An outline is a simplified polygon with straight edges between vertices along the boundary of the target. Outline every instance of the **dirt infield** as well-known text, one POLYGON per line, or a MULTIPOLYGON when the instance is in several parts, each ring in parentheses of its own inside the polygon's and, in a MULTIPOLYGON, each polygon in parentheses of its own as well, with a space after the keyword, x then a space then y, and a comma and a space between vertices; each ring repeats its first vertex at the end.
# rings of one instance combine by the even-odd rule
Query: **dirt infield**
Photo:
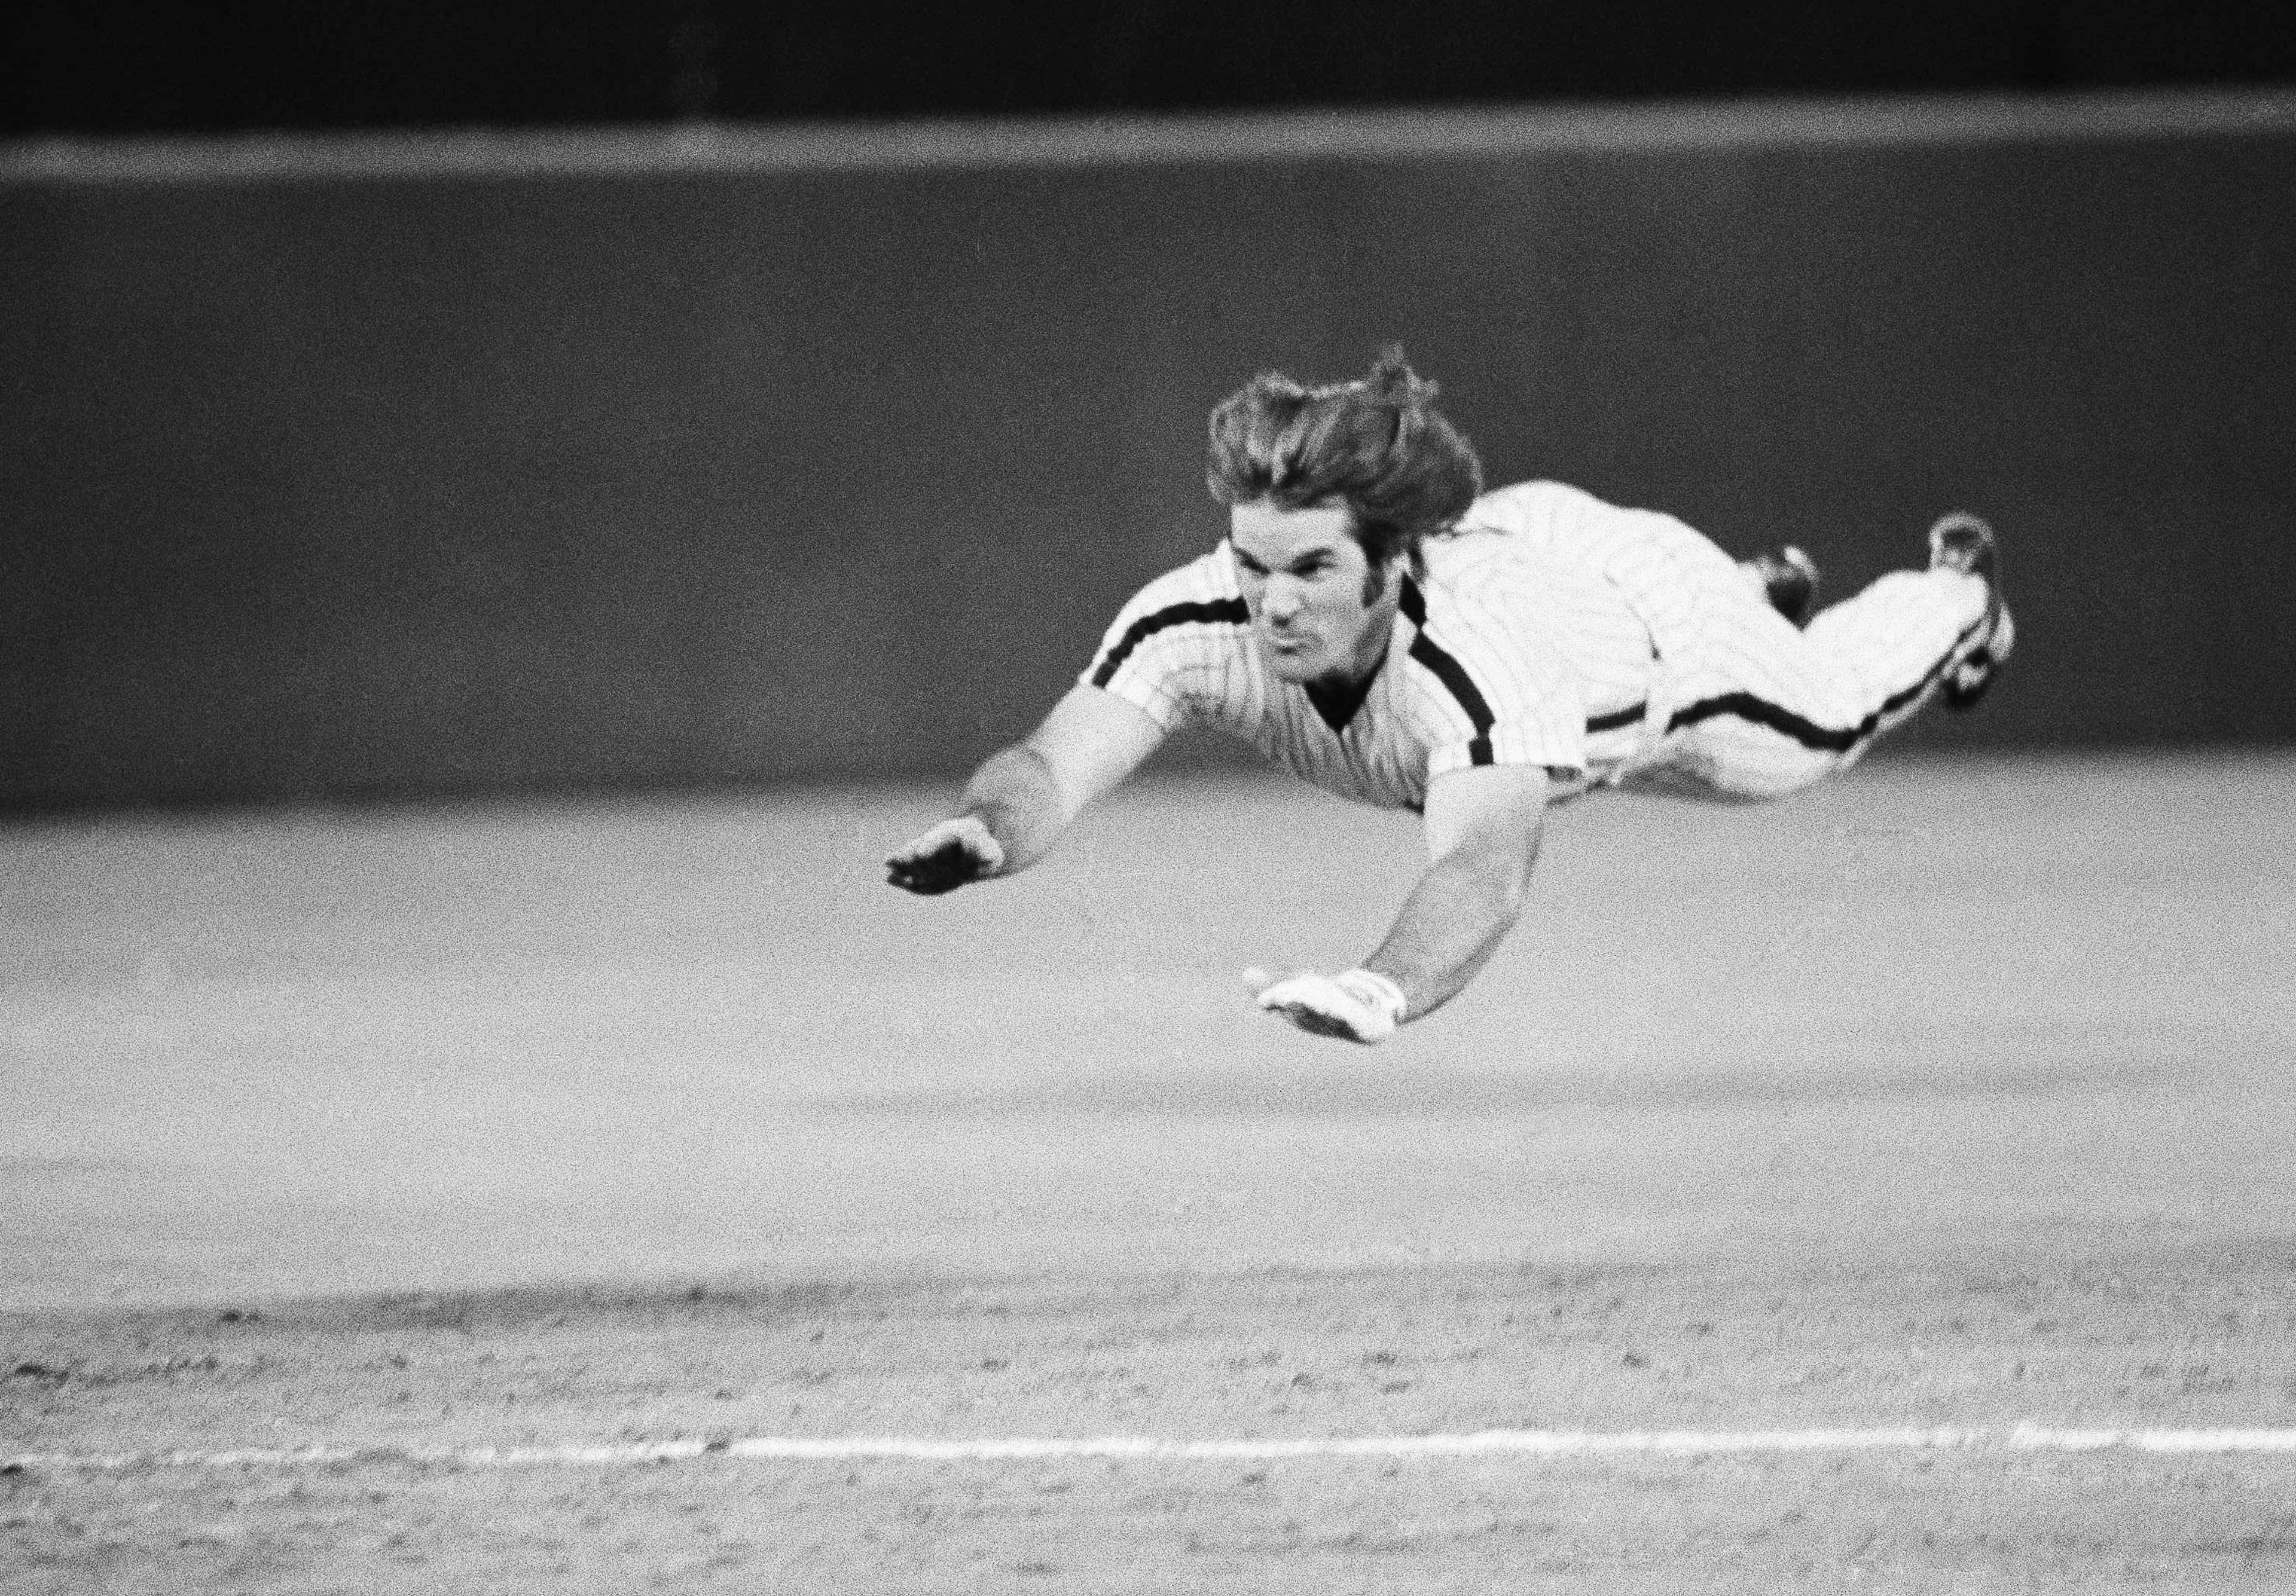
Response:
POLYGON ((2296 1587, 2296 1458, 1964 1452, 1705 1457, 755 1461, 472 1466, 459 1450, 768 1436, 1260 1436, 1899 1425, 2296 1426, 2296 759, 1881 765, 1793 805, 1740 811, 1593 802, 1559 814, 1529 924, 1465 1000, 1380 1051, 1310 1042, 1247 1011, 1232 982, 1244 962, 1356 957, 1414 869, 1409 827, 1257 783, 1145 788, 1039 876, 931 905, 880 889, 869 863, 931 796, 22 825, 0 836, 11 880, 0 1170, 0 1457, 40 1459, 0 1473, 0 1586, 30 1591, 701 1590, 2283 1590, 2296 1587), (78 1467, 99 1456, 324 1445, 359 1454, 332 1463, 78 1467))
POLYGON ((1996 1255, 1991 1273, 1434 1270, 1168 1277, 1095 1288, 1046 1282, 528 1293, 327 1303, 222 1319, 209 1310, 45 1320, 11 1337, 13 1356, 54 1372, 10 1380, 11 1438, 102 1453, 273 1445, 319 1436, 371 1457, 315 1467, 135 1467, 103 1474, 38 1465, 5 1482, 6 1545, 29 1590, 626 1590, 652 1578, 677 1589, 1003 1589, 1035 1575, 1059 1590, 1823 1589, 2276 1589, 2296 1575, 2296 1459, 1883 1454, 1627 1460, 1423 1459, 1253 1461, 823 1462, 479 1467, 393 1453, 759 1435, 1296 1436, 1447 1433, 1498 1423, 1617 1429, 1966 1420, 2045 1412, 2079 1422, 2296 1422, 2296 1260, 2276 1248, 2243 1258, 2146 1254, 2079 1265, 1996 1255))

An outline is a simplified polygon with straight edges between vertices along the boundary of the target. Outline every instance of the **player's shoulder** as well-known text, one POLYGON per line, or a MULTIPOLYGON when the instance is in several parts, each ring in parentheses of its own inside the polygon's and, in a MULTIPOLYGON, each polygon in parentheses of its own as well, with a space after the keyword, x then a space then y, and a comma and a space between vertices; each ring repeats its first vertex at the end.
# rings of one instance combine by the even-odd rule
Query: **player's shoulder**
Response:
MULTIPOLYGON (((1549 649, 1536 607, 1521 602, 1527 585, 1495 577, 1495 571, 1470 561, 1452 567, 1431 565, 1404 586, 1399 610, 1434 649, 1478 665, 1511 664, 1524 655, 1544 655, 1549 649)), ((1505 557, 1508 576, 1513 576, 1524 557, 1511 552, 1505 557)))
POLYGON ((1149 581, 1127 602, 1109 626, 1083 679, 1104 688, 1118 681, 1119 670, 1160 682, 1190 671, 1209 668, 1236 656, 1250 619, 1232 553, 1225 544, 1149 581))
POLYGON ((1569 589, 1577 576, 1564 564, 1535 549, 1508 551, 1504 559, 1446 572, 1431 569, 1406 591, 1402 612, 1418 626, 1419 645, 1411 653, 1447 690, 1462 672, 1494 699, 1554 698, 1569 691, 1570 675, 1556 630, 1554 593, 1569 589))
POLYGON ((1510 527, 1464 521, 1453 530, 1425 541, 1421 549, 1421 585, 1436 611, 1435 626, 1441 627, 1443 611, 1456 611, 1462 625, 1511 633, 1547 612, 1546 597, 1585 580, 1587 575, 1567 558, 1569 541, 1543 526, 1522 524, 1510 527))
POLYGON ((1406 714, 1429 731, 1431 773, 1463 764, 1538 764, 1562 770, 1583 767, 1583 716, 1577 683, 1536 615, 1500 595, 1431 577, 1406 585, 1399 610, 1415 629, 1406 654, 1410 665, 1403 688, 1406 714))
POLYGON ((1532 479, 1493 489, 1478 497, 1457 524, 1460 535, 1545 530, 1558 521, 1578 520, 1618 512, 1620 508, 1580 487, 1554 479, 1532 479))

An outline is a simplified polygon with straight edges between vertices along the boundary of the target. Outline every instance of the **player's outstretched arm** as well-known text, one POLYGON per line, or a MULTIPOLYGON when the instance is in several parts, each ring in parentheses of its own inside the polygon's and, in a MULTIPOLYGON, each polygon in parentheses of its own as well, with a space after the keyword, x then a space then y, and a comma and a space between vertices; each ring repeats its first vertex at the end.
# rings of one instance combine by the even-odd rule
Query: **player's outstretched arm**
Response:
POLYGON ((1362 1043, 1382 1041, 1399 1024, 1431 1012, 1469 985, 1516 921, 1525 901, 1551 788, 1547 772, 1538 766, 1480 766, 1448 773, 1431 782, 1423 814, 1431 861, 1385 940, 1363 967, 1332 977, 1306 972, 1278 978, 1259 970, 1246 970, 1244 979, 1259 1004, 1309 1031, 1362 1043))
POLYGON ((1097 687, 1072 687, 1029 738, 991 757, 972 776, 957 813, 906 844, 886 861, 890 883, 920 894, 939 894, 974 881, 1015 873, 1044 856, 1081 810, 1121 782, 1162 741, 1163 729, 1144 711, 1097 687))

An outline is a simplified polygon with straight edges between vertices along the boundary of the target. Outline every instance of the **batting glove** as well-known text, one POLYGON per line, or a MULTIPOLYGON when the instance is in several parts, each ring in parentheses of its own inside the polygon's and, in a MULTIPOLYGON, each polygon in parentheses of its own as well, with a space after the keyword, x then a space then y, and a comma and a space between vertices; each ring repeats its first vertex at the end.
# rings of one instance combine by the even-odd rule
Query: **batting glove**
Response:
POLYGON ((908 843, 887 860, 888 883, 921 895, 939 895, 996 874, 1004 863, 1004 851, 980 819, 969 814, 944 821, 908 843))
POLYGON ((1276 1012, 1304 1031, 1366 1044, 1377 1043, 1392 1035, 1404 1017, 1407 1001, 1399 986, 1387 977, 1358 967, 1332 977, 1307 971, 1275 979, 1257 970, 1245 971, 1245 979, 1260 1008, 1276 1012))

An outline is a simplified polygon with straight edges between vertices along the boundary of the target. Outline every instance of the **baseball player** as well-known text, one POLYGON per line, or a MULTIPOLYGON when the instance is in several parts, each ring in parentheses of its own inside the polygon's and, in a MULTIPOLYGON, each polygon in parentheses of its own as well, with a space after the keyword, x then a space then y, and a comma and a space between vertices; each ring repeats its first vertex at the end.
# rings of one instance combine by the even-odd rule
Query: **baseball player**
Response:
POLYGON ((1994 533, 1973 515, 1949 514, 1931 528, 1928 568, 1897 572, 1807 619, 1816 569, 1796 550, 1744 566, 1680 521, 1541 480, 1482 494, 1479 459, 1397 350, 1387 351, 1363 379, 1314 388, 1263 373, 1210 413, 1208 487, 1228 512, 1228 536, 1211 552, 1151 582, 1119 612, 1084 674, 1033 733, 979 767, 955 814, 908 842, 887 861, 891 884, 925 895, 1017 872, 1041 859, 1082 808, 1120 783, 1173 730, 1207 724, 1233 733, 1300 777, 1351 800, 1420 813, 1430 862, 1383 940, 1359 966, 1334 974, 1244 972, 1258 1004, 1308 1031, 1368 1044, 1437 1010, 1471 982, 1521 914, 1547 806, 1598 788, 1639 788, 1731 799, 1776 798, 1850 765, 1882 734, 1939 693, 1954 708, 1973 705, 2011 651, 2013 624, 2001 597, 1994 533))

